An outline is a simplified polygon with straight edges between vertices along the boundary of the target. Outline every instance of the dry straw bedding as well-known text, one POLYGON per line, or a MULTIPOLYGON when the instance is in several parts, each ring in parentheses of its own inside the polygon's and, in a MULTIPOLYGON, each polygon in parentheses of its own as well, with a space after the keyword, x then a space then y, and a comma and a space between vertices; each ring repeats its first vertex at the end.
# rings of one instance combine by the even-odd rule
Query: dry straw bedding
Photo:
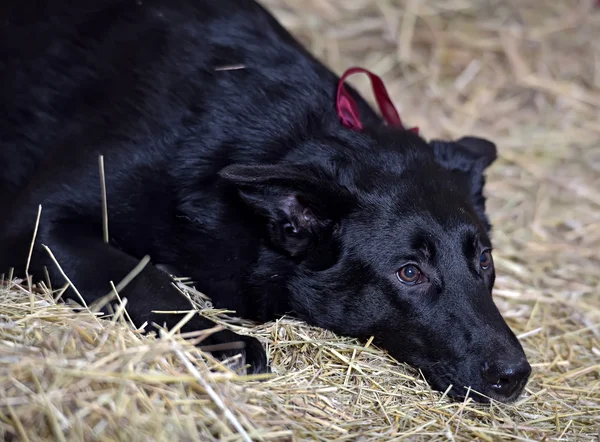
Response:
MULTIPOLYGON (((268 0, 264 3, 318 56, 339 73, 350 65, 359 64, 382 74, 407 124, 420 126, 425 137, 456 137, 466 134, 485 135, 498 143, 500 158, 488 173, 489 210, 494 224, 495 257, 498 275, 495 297, 509 323, 519 335, 535 371, 523 399, 512 405, 451 402, 440 393, 431 391, 416 370, 401 365, 379 350, 288 319, 245 331, 264 339, 276 374, 267 380, 248 378, 202 356, 194 346, 172 333, 161 340, 140 336, 126 326, 126 315, 118 308, 115 320, 99 320, 88 312, 76 313, 54 301, 57 294, 41 289, 30 292, 26 282, 2 289, 0 299, 0 432, 4 438, 20 440, 121 440, 125 441, 178 440, 347 440, 370 441, 393 440, 599 440, 600 422, 600 15, 592 1, 559 0, 405 0, 268 0)), ((352 81, 367 95, 366 82, 352 81)))

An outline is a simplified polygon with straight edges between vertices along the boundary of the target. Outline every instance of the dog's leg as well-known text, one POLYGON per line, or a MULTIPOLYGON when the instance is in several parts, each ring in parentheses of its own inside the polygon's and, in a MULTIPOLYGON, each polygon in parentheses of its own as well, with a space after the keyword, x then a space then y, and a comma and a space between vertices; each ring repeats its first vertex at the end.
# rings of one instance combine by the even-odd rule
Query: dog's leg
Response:
MULTIPOLYGON (((40 276, 43 266, 47 267, 51 280, 54 284, 66 282, 56 264, 42 244, 47 245, 64 272, 88 304, 94 302, 110 292, 110 280, 117 284, 140 262, 136 259, 104 242, 97 230, 79 223, 71 223, 59 222, 46 229, 39 239, 32 265, 33 273, 40 276)), ((170 329, 178 323, 192 307, 190 303, 172 284, 170 277, 165 273, 149 263, 136 277, 119 292, 120 296, 127 299, 127 312, 136 326, 140 326, 146 321, 150 329, 153 323, 166 326, 170 329), (184 311, 180 314, 152 313, 154 311, 184 311)), ((241 342, 245 345, 243 351, 251 373, 255 373, 267 371, 266 357, 263 347, 255 338, 238 335, 226 329, 213 334, 201 342, 201 346, 211 346, 218 345, 224 347, 233 342, 241 342)), ((183 332, 200 330, 215 327, 214 323, 196 314, 182 329, 183 332)), ((219 350, 211 351, 215 357, 220 359, 240 353, 240 350, 219 350)), ((70 288, 67 296, 77 301, 77 294, 70 288)))

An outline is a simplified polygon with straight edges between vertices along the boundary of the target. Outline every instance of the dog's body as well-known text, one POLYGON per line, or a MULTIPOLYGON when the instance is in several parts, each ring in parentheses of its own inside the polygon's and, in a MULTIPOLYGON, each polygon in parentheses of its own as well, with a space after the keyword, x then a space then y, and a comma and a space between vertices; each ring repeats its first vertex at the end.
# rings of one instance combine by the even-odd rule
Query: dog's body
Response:
MULTIPOLYGON (((465 385, 505 401, 518 396, 530 370, 518 341, 503 320, 490 297, 494 279, 493 263, 483 263, 490 247, 483 195, 483 170, 496 158, 493 144, 475 138, 429 144, 411 132, 388 127, 352 89, 365 131, 344 128, 335 110, 336 76, 311 56, 260 6, 249 0, 194 1, 190 0, 81 0, 77 2, 51 2, 45 9, 26 1, 11 0, 0 17, 0 138, 1 272, 12 266, 23 275, 39 204, 42 214, 29 271, 40 280, 46 266, 55 285, 65 280, 42 245, 47 245, 88 303, 110 292, 109 281, 119 282, 145 255, 194 279, 197 288, 211 296, 214 306, 235 310, 239 316, 264 322, 289 312, 315 325, 360 338, 372 336, 396 357, 422 368, 435 388, 445 389, 452 382, 459 397, 465 385), (103 243, 99 154, 105 159, 110 245, 103 243)), ((161 315, 151 310, 190 310, 189 302, 172 286, 168 275, 150 264, 122 292, 134 321, 174 325, 182 315, 161 315)), ((264 369, 264 352, 257 342, 245 336, 247 360, 256 372, 264 369)), ((213 344, 241 339, 231 332, 220 332, 213 337, 213 344)), ((207 328, 211 322, 195 316, 184 330, 207 328)))

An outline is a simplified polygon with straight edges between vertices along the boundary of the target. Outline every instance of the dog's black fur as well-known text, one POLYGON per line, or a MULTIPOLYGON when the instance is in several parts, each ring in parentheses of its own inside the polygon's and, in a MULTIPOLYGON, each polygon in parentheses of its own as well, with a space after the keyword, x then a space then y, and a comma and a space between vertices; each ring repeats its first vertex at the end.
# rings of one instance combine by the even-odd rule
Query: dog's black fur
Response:
MULTIPOLYGON (((111 291, 109 281, 118 282, 146 255, 197 282, 196 287, 211 296, 215 307, 234 309, 239 316, 265 322, 286 313, 341 334, 364 338, 372 336, 397 359, 420 367, 433 387, 443 390, 453 383, 452 395, 462 397, 467 386, 505 402, 518 397, 531 371, 521 346, 497 310, 491 295, 495 274, 487 252, 491 247, 483 193, 484 171, 497 157, 494 144, 472 136, 453 142, 429 142, 410 132, 388 127, 352 88, 366 130, 359 132, 344 128, 335 111, 336 76, 314 58, 259 5, 249 0, 96 0, 59 1, 5 0, 0 9, 0 207, 0 270, 14 266, 23 275, 39 204, 43 209, 30 269, 36 279, 43 279, 46 266, 55 285, 65 281, 42 245, 47 245, 88 304, 111 291), (102 213, 98 157, 104 154, 111 245, 102 242, 102 213), (419 274, 423 272, 416 284, 401 282, 419 274), (219 69, 231 65, 244 65, 241 69, 219 69)), ((189 310, 189 303, 172 285, 168 274, 151 264, 123 290, 129 313, 138 325, 145 321, 173 326, 182 316, 158 314, 151 310, 189 310)), ((247 360, 255 372, 265 370, 265 352, 256 340, 224 331, 213 336, 211 344, 244 340, 247 360)), ((203 329, 214 324, 195 316, 183 330, 203 329)))

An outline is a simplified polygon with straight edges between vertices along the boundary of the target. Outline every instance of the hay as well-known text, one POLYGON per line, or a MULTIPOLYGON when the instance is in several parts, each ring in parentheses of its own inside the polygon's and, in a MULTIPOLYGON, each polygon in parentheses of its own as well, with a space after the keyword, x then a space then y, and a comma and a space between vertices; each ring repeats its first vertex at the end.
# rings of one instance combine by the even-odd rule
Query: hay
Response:
MULTIPOLYGON (((426 137, 487 136, 498 143, 500 159, 490 170, 487 189, 489 211, 494 225, 495 257, 498 275, 495 297, 503 313, 521 339, 535 371, 522 399, 511 405, 449 401, 442 393, 431 392, 416 370, 396 363, 384 352, 289 319, 244 331, 261 338, 266 344, 276 375, 266 380, 246 377, 203 355, 178 335, 159 340, 137 334, 125 325, 123 311, 118 321, 102 320, 55 303, 49 290, 30 291, 25 283, 9 285, 0 294, 0 435, 21 440, 204 440, 347 440, 370 441, 393 440, 599 440, 600 420, 600 16, 592 1, 477 0, 264 0, 265 5, 319 57, 339 73, 352 64, 362 65, 382 74, 406 124, 419 126, 426 137)), ((371 100, 366 81, 351 80, 371 100)))

